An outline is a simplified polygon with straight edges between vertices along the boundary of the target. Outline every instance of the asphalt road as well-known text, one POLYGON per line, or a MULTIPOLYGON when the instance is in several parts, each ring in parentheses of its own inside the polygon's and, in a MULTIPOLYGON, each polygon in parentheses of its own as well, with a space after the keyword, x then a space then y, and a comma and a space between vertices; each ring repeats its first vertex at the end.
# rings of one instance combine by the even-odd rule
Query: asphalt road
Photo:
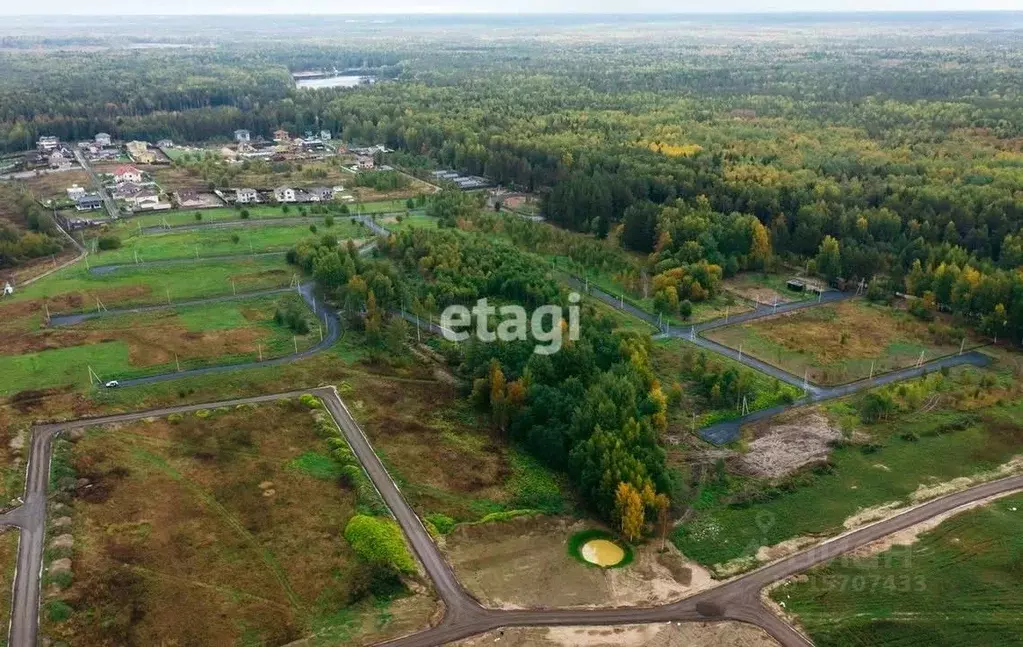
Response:
POLYGON ((881 538, 973 502, 993 496, 1023 489, 1023 475, 994 481, 925 503, 888 519, 838 537, 676 603, 644 608, 495 610, 485 609, 465 590, 373 450, 370 443, 332 386, 311 390, 173 407, 45 425, 34 426, 24 505, 0 517, 0 524, 20 526, 21 532, 11 614, 10 644, 16 646, 36 646, 45 530, 45 506, 53 438, 63 431, 211 408, 272 401, 312 392, 321 398, 405 534, 446 608, 443 620, 433 628, 381 644, 393 647, 433 647, 504 626, 599 626, 642 623, 734 620, 760 626, 785 647, 804 647, 812 643, 765 607, 759 597, 763 588, 881 538))

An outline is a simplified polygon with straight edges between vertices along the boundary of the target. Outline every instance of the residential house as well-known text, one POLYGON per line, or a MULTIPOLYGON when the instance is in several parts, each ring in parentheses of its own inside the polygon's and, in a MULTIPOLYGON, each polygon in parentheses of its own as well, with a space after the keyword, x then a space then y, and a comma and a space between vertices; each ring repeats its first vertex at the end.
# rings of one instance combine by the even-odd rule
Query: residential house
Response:
POLYGON ((59 148, 50 153, 48 160, 49 167, 53 169, 65 170, 71 167, 71 161, 59 148))
POLYGON ((320 130, 320 140, 325 141, 329 141, 332 139, 332 135, 331 131, 327 130, 320 130))
POLYGON ((238 129, 234 131, 234 138, 236 142, 243 143, 247 143, 250 141, 251 137, 250 131, 245 129, 238 129))
POLYGON ((132 159, 138 163, 149 164, 153 163, 157 160, 155 153, 149 150, 148 142, 142 141, 133 141, 126 144, 126 148, 132 159))
POLYGON ((60 141, 58 137, 54 136, 41 136, 37 142, 37 149, 41 152, 52 152, 60 145, 60 141))
POLYGON ((312 202, 317 201, 314 196, 304 189, 296 188, 294 191, 294 202, 303 203, 312 202))
POLYGON ((278 202, 285 203, 292 202, 296 202, 296 192, 294 188, 282 186, 274 189, 274 199, 278 202))
POLYGON ((159 193, 155 190, 146 188, 141 190, 133 196, 125 201, 136 210, 153 210, 170 208, 170 204, 161 202, 159 198, 159 193))
POLYGON ((68 199, 75 201, 79 198, 85 195, 85 189, 74 183, 72 186, 66 189, 68 199))
POLYGON ((361 170, 372 170, 375 166, 375 161, 373 155, 358 155, 356 159, 356 167, 361 170))
POLYGON ((142 182, 142 173, 135 167, 131 165, 124 165, 116 168, 114 175, 114 181, 118 184, 126 182, 131 182, 137 184, 142 182))
POLYGON ((162 139, 157 142, 157 147, 161 149, 170 148, 174 148, 174 142, 170 139, 162 139))
POLYGON ((94 140, 95 144, 100 147, 106 147, 111 145, 112 141, 110 134, 101 132, 96 134, 94 140))
POLYGON ((312 201, 318 202, 323 201, 329 201, 333 199, 333 188, 321 186, 319 187, 313 187, 306 190, 312 201))
POLYGON ((196 191, 188 190, 176 192, 174 195, 177 200, 179 207, 184 208, 203 208, 209 206, 203 196, 196 191))
POLYGON ((143 187, 133 182, 128 181, 117 184, 113 192, 113 197, 116 199, 128 199, 134 197, 142 191, 143 187))
POLYGON ((98 194, 84 194, 76 200, 76 209, 79 211, 90 211, 102 208, 102 201, 98 194))
POLYGON ((273 141, 277 143, 288 143, 291 139, 289 134, 286 130, 278 129, 273 134, 273 141))
POLYGON ((243 204, 259 202, 259 197, 257 191, 251 188, 238 188, 236 191, 236 202, 243 204))

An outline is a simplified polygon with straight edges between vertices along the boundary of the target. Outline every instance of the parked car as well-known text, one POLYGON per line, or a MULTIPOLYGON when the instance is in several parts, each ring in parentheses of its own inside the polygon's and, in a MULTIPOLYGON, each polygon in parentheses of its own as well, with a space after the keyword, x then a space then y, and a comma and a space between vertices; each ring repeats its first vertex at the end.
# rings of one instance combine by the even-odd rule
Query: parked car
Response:
POLYGON ((119 382, 116 380, 111 380, 105 384, 106 389, 107 388, 114 388, 119 386, 119 382))

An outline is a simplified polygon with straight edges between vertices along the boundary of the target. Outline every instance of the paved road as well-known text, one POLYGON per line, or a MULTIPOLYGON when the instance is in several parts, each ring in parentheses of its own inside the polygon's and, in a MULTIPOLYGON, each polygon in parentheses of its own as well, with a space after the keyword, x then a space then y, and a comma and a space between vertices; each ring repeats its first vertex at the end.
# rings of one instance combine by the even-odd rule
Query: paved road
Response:
POLYGON ((498 610, 484 608, 465 590, 373 450, 368 440, 332 386, 309 390, 160 409, 36 426, 33 433, 24 506, 0 516, 0 524, 17 525, 22 529, 13 594, 10 645, 36 645, 38 630, 39 596, 44 545, 46 496, 53 437, 66 430, 157 417, 203 409, 272 401, 311 392, 321 398, 394 515, 444 603, 446 612, 439 626, 382 644, 392 647, 433 647, 505 626, 597 626, 676 621, 741 621, 761 627, 785 647, 806 647, 812 643, 762 605, 759 594, 763 588, 888 535, 978 500, 1023 489, 1023 475, 994 481, 928 502, 891 518, 841 536, 676 603, 647 608, 498 610))

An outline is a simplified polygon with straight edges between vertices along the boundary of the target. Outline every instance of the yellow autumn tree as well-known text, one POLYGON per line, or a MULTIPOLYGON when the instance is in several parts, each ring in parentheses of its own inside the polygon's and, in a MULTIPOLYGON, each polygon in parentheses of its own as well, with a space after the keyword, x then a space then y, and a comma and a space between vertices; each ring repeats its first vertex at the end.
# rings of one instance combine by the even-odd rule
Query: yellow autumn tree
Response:
POLYGON ((622 535, 629 541, 633 542, 641 535, 644 522, 644 505, 639 491, 628 483, 620 482, 617 488, 615 500, 615 509, 622 535))
POLYGON ((768 265, 772 252, 771 244, 767 230, 761 222, 757 219, 753 219, 751 225, 750 266, 755 269, 763 269, 768 265))

